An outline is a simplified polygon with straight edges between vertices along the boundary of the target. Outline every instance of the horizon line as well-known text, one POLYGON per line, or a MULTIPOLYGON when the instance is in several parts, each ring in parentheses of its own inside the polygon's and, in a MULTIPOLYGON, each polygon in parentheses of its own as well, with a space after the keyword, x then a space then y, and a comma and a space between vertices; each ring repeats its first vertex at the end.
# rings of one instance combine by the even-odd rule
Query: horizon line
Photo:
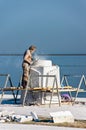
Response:
MULTIPOLYGON (((86 56, 86 53, 57 53, 59 54, 55 53, 44 53, 42 54, 38 54, 36 55, 43 56, 86 56)), ((0 56, 23 56, 23 54, 19 53, 0 53, 0 56)))

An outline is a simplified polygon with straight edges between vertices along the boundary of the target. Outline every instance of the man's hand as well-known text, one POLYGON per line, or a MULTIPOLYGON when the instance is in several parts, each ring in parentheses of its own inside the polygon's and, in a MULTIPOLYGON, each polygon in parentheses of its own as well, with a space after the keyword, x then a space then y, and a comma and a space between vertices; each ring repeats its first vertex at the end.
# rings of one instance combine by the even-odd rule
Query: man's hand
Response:
POLYGON ((37 63, 39 59, 36 59, 32 61, 31 65, 35 65, 36 61, 37 63))

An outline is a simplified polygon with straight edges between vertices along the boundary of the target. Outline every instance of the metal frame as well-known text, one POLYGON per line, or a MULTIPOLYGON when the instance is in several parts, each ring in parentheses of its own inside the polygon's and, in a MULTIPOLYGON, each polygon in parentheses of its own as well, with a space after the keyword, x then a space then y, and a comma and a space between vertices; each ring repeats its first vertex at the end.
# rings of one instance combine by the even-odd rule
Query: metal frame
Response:
MULTIPOLYGON (((51 95, 50 99, 49 108, 51 106, 52 98, 53 98, 54 90, 54 89, 57 91, 54 93, 57 93, 59 104, 59 106, 61 106, 60 93, 63 92, 69 92, 71 99, 72 102, 72 96, 71 92, 75 92, 78 93, 78 89, 72 89, 74 88, 70 89, 67 89, 63 87, 59 88, 58 85, 56 75, 50 75, 46 74, 48 75, 37 75, 33 77, 46 77, 46 89, 47 87, 48 78, 50 77, 53 77, 54 79, 53 85, 51 91, 51 95), (55 84, 56 84, 56 88, 55 89, 55 84)), ((26 89, 21 89, 24 90, 25 91, 24 96, 23 103, 23 107, 25 105, 25 101, 27 93, 27 91, 34 91, 36 90, 32 90, 28 89, 32 87, 30 86, 29 85, 29 81, 28 84, 26 88, 26 89)), ((68 81, 67 76, 71 76, 69 75, 64 75, 62 78, 61 82, 61 86, 62 84, 65 80, 66 86, 69 86, 69 82, 68 81)), ((16 96, 16 100, 18 95, 19 90, 22 90, 20 89, 18 89, 16 96)), ((22 77, 20 80, 19 86, 21 86, 21 81, 22 77)), ((39 90, 37 91, 42 91, 43 93, 43 90, 39 90)), ((45 93, 48 91, 44 91, 45 93)), ((77 99, 77 94, 76 97, 77 99)), ((77 77, 76 75, 75 77, 77 77)))
MULTIPOLYGON (((79 92, 86 92, 85 90, 81 89, 81 86, 84 81, 85 86, 86 88, 86 80, 85 75, 64 75, 62 78, 61 82, 61 86, 65 80, 65 84, 69 86, 69 83, 67 78, 68 76, 75 77, 80 77, 80 79, 77 89, 76 93, 73 104, 74 104, 79 92)), ((71 98, 72 100, 72 96, 71 91, 69 91, 71 98)))
MULTIPOLYGON (((51 97, 50 98, 49 108, 51 105, 52 98, 54 93, 54 88, 56 83, 56 92, 57 92, 58 101, 59 101, 59 106, 61 105, 61 101, 60 101, 60 94, 59 95, 58 84, 57 84, 57 78, 56 78, 56 75, 36 75, 36 77, 46 77, 46 82, 48 82, 48 79, 49 77, 53 77, 54 78, 53 86, 52 86, 52 89, 50 93, 51 93, 51 97)), ((35 91, 35 90, 31 90, 30 89, 28 90, 28 86, 29 86, 29 81, 27 86, 26 89, 24 89, 25 90, 25 93, 24 93, 23 106, 25 105, 25 99, 26 99, 27 91, 35 91)), ((46 89, 46 91, 44 90, 45 93, 47 92, 47 89, 46 89)), ((38 90, 38 91, 42 91, 43 92, 43 90, 38 90)), ((47 85, 47 83, 46 84, 47 85)), ((47 86, 46 87, 47 88, 47 86)), ((16 96, 16 97, 18 97, 16 96)), ((35 77, 35 76, 34 77, 35 77)), ((42 87, 42 86, 41 86, 42 87)), ((37 90, 36 91, 37 91, 37 90)), ((17 93, 18 94, 18 93, 17 93)))
MULTIPOLYGON (((62 78, 61 82, 61 86, 62 86, 64 81, 65 81, 66 86, 69 86, 69 83, 67 77, 71 75, 64 75, 62 78)), ((68 92, 70 96, 72 102, 72 95, 70 89, 68 92)), ((65 88, 63 87, 62 87, 63 89, 65 88)))
POLYGON ((79 83, 78 86, 76 94, 74 101, 74 104, 79 92, 86 92, 85 90, 81 89, 81 86, 84 81, 85 86, 86 88, 86 79, 84 75, 82 75, 79 83))
POLYGON ((14 90, 10 89, 7 90, 6 88, 7 88, 8 81, 10 83, 10 87, 13 87, 12 81, 10 75, 11 74, 0 74, 0 76, 6 77, 5 83, 3 88, 0 88, 0 90, 2 93, 1 94, 0 103, 1 105, 1 101, 2 102, 5 91, 12 91, 12 94, 15 102, 16 102, 16 98, 15 95, 14 90))
MULTIPOLYGON (((18 87, 14 88, 16 89, 11 89, 13 86, 11 78, 9 74, 0 74, 0 76, 2 76, 6 77, 5 84, 4 82, 4 87, 0 89, 1 93, 2 91, 1 96, 0 103, 2 102, 5 91, 12 91, 13 97, 15 101, 15 104, 17 99, 18 93, 20 90, 26 91, 25 92, 23 102, 23 106, 25 105, 25 101, 27 93, 27 91, 36 91, 34 90, 30 90, 31 85, 29 88, 29 82, 28 80, 28 84, 26 88, 27 89, 22 89, 20 88, 21 84, 21 81, 22 77, 21 77, 18 87), (10 85, 10 89, 6 90, 8 89, 4 89, 9 87, 7 85, 9 81, 10 85), (14 90, 18 91, 17 92, 15 95, 14 90)), ((56 75, 50 75, 46 74, 48 75, 37 75, 35 76, 42 77, 41 79, 44 77, 46 77, 46 87, 47 88, 48 79, 48 78, 53 77, 54 79, 51 91, 50 93, 51 93, 49 106, 50 108, 51 104, 54 92, 54 88, 56 90, 55 93, 57 93, 58 100, 59 102, 59 106, 61 105, 60 94, 60 92, 69 92, 69 93, 71 97, 72 100, 72 96, 71 92, 73 91, 72 89, 64 89, 64 87, 62 87, 61 88, 61 90, 58 86, 56 75), (55 86, 56 84, 56 88, 55 86)), ((69 83, 67 77, 68 76, 81 77, 80 80, 79 84, 78 85, 77 90, 75 90, 74 91, 76 91, 76 95, 74 101, 74 103, 77 97, 79 92, 84 92, 86 91, 82 91, 81 88, 82 82, 84 82, 86 88, 86 79, 84 75, 64 75, 62 78, 61 82, 61 86, 63 85, 62 84, 65 80, 65 83, 68 87, 69 85, 69 83)), ((44 91, 44 93, 47 93, 47 90, 46 88, 46 90, 46 91, 44 91)), ((43 92, 43 90, 40 89, 40 90, 37 91, 41 91, 43 92)))

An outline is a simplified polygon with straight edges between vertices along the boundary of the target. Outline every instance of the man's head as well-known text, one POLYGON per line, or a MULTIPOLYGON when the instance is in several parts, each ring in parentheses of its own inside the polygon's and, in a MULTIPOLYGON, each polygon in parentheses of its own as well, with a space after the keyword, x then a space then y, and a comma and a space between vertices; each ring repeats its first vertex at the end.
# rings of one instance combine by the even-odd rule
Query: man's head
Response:
POLYGON ((36 46, 32 45, 29 47, 29 49, 31 52, 32 53, 36 50, 36 46))

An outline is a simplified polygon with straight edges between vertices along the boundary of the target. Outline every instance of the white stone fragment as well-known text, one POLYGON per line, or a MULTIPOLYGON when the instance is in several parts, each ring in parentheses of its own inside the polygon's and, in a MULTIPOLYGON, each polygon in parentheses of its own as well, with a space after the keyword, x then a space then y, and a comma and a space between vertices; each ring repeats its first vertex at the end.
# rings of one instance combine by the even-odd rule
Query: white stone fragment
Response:
POLYGON ((7 114, 8 111, 6 110, 1 110, 0 112, 0 116, 8 115, 7 114))
POLYGON ((61 111, 57 112, 54 112, 50 113, 50 115, 52 118, 54 123, 65 123, 63 122, 73 123, 74 121, 74 117, 70 111, 61 111))
POLYGON ((6 117, 5 122, 11 122, 11 119, 7 118, 6 117))
POLYGON ((31 116, 33 117, 34 121, 38 121, 39 120, 37 115, 36 112, 31 112, 31 116))
POLYGON ((6 110, 1 110, 0 112, 0 116, 5 116, 14 114, 14 111, 10 111, 10 112, 6 110))
POLYGON ((23 115, 16 115, 15 116, 14 111, 10 111, 10 112, 6 110, 0 110, 0 120, 1 124, 3 122, 12 122, 10 121, 19 122, 23 122, 32 121, 33 119, 33 118, 30 114, 29 116, 23 115))
POLYGON ((32 121, 33 120, 32 116, 22 116, 19 122, 25 122, 32 121))
POLYGON ((12 121, 19 122, 23 122, 32 121, 33 120, 32 116, 28 116, 20 115, 12 115, 12 121))
POLYGON ((0 120, 0 123, 4 123, 5 122, 4 118, 3 120, 0 120))

